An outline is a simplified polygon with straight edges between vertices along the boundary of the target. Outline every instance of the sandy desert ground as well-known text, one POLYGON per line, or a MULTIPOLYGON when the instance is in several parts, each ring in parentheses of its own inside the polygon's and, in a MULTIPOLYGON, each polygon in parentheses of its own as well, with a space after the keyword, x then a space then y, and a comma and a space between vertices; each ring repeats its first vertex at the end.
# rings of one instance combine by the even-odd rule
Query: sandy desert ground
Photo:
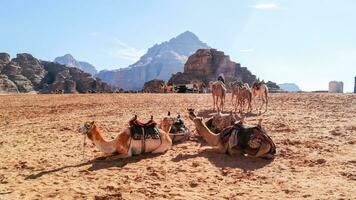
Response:
MULTIPOLYGON (((194 130, 193 124, 187 117, 186 108, 194 108, 204 117, 211 115, 211 94, 104 94, 70 95, 4 95, 0 97, 0 199, 223 199, 356 199, 356 94, 305 94, 271 94, 269 111, 261 116, 253 114, 246 118, 246 123, 255 124, 261 117, 265 128, 277 145, 277 157, 272 161, 242 157, 233 157, 217 153, 200 140, 194 140, 176 145, 166 153, 161 155, 142 155, 127 159, 109 160, 93 160, 98 151, 88 142, 85 149, 85 161, 82 160, 82 150, 83 136, 76 131, 82 123, 89 120, 95 120, 108 137, 113 136, 128 124, 128 120, 136 114, 146 121, 152 114, 158 122, 169 110, 174 114, 181 113, 190 129, 194 130)), ((229 95, 227 99, 228 110, 232 109, 229 95)))

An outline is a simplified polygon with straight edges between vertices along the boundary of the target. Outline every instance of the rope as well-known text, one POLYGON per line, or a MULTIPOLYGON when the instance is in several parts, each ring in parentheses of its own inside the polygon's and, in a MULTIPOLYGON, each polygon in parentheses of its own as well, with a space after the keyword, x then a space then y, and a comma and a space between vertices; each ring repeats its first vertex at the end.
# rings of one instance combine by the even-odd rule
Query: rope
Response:
POLYGON ((83 134, 84 135, 83 140, 82 156, 82 162, 86 161, 85 160, 85 146, 86 136, 87 135, 83 134))

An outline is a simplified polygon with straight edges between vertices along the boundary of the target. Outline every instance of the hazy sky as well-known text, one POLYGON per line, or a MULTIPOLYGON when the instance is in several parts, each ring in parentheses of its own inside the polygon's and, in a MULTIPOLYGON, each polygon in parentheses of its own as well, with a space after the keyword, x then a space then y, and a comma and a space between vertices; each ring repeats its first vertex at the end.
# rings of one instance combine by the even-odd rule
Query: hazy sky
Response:
POLYGON ((192 31, 204 42, 212 47, 223 51, 236 61, 247 67, 256 75, 266 80, 271 80, 278 83, 291 82, 297 83, 304 90, 318 90, 327 89, 329 80, 339 80, 344 82, 345 91, 352 91, 354 78, 356 74, 356 0, 279 0, 272 1, 236 0, 97 0, 1 0, 0 17, 0 52, 7 52, 14 56, 19 52, 28 52, 39 58, 52 61, 55 57, 70 53, 79 60, 87 61, 95 65, 99 70, 125 67, 133 63, 153 45, 170 39, 187 30, 192 31))

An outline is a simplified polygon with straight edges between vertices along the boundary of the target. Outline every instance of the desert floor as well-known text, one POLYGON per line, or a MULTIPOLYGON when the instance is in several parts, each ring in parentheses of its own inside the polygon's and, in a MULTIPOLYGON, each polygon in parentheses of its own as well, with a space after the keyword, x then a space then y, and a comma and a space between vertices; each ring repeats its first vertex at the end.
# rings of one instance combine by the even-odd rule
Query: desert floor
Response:
MULTIPOLYGON (((109 138, 114 136, 127 125, 128 121, 136 114, 143 120, 148 120, 151 114, 158 121, 169 111, 182 114, 189 128, 194 131, 194 126, 187 117, 186 108, 195 108, 201 116, 207 117, 211 116, 212 99, 210 94, 100 94, 66 95, 0 95, 0 199, 160 199, 318 199, 356 199, 356 94, 302 94, 270 94, 268 112, 261 115, 252 113, 244 120, 249 124, 256 124, 259 118, 263 119, 263 125, 277 145, 277 157, 273 160, 254 159, 240 156, 234 157, 218 153, 206 145, 201 139, 188 141, 174 146, 167 153, 159 155, 142 155, 125 159, 109 160, 93 160, 94 156, 98 154, 97 150, 87 141, 84 160, 82 155, 83 137, 78 131, 79 126, 86 121, 95 120, 109 138)), ((227 97, 227 110, 231 110, 230 93, 227 97)))

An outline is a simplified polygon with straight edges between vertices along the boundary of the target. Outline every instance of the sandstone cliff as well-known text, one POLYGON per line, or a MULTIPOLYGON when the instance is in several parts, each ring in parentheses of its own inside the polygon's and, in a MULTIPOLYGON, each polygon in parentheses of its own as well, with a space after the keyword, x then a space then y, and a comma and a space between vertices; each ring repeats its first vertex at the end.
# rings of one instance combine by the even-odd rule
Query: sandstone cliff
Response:
POLYGON ((163 80, 154 79, 149 81, 144 84, 143 92, 152 93, 161 93, 163 92, 163 88, 162 88, 165 83, 163 80))
POLYGON ((108 92, 112 90, 106 83, 102 82, 99 78, 95 78, 79 69, 66 66, 51 62, 41 61, 28 54, 17 54, 17 57, 10 60, 10 56, 5 53, 0 53, 0 93, 34 92, 49 93, 56 91, 60 91, 66 93, 74 93, 78 92, 83 93, 89 90, 108 92))
POLYGON ((185 64, 183 73, 180 72, 175 74, 170 78, 169 82, 175 84, 186 84, 193 83, 199 81, 203 81, 205 85, 208 85, 209 81, 215 81, 220 73, 224 74, 226 82, 230 82, 238 80, 244 82, 251 84, 256 80, 256 76, 251 73, 246 67, 241 67, 241 65, 230 60, 229 56, 225 55, 224 52, 213 49, 198 49, 194 54, 190 56, 185 64))

